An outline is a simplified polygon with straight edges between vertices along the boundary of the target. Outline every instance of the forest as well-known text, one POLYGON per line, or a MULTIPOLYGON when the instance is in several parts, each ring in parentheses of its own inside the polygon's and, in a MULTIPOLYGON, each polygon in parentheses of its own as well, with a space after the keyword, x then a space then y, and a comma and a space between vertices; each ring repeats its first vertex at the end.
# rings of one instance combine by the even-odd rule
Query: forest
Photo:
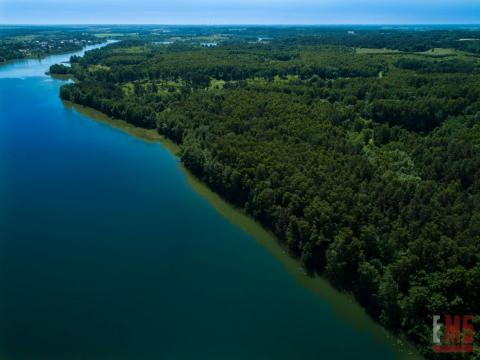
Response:
POLYGON ((324 275, 338 288, 352 293, 374 318, 395 334, 406 336, 427 359, 466 358, 431 352, 432 314, 480 314, 480 66, 478 32, 462 30, 443 30, 415 31, 336 28, 332 30, 312 28, 303 32, 273 28, 256 30, 271 37, 252 40, 249 35, 218 38, 214 46, 206 46, 195 40, 154 42, 149 35, 130 38, 71 59, 71 67, 53 66, 51 73, 70 73, 77 81, 61 86, 62 99, 91 107, 140 127, 154 129, 181 146, 181 161, 195 175, 231 203, 243 209, 270 230, 309 273, 324 275))

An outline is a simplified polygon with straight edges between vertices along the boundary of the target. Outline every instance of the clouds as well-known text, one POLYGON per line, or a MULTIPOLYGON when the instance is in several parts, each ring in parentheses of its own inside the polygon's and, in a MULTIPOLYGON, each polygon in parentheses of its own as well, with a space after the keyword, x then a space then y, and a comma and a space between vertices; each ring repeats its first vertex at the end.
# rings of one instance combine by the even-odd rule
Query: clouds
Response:
POLYGON ((412 23, 478 23, 480 19, 480 2, 475 0, 403 0, 391 1, 369 0, 0 0, 0 22, 5 23, 55 24, 66 23, 129 23, 196 24, 230 24, 234 23, 249 24, 313 24, 352 23, 358 24, 379 23, 407 24, 412 23))

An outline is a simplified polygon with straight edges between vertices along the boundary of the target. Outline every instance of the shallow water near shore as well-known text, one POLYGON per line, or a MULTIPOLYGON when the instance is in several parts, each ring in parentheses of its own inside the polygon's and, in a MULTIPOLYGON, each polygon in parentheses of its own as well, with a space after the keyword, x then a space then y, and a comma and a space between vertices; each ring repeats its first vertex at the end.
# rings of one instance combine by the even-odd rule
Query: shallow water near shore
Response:
POLYGON ((296 261, 286 254, 271 235, 250 219, 224 202, 184 170, 166 142, 152 133, 110 120, 91 110, 63 103, 58 96, 62 81, 44 75, 51 64, 68 60, 69 54, 39 60, 24 60, 0 66, 0 359, 371 359, 392 359, 413 358, 408 352, 400 353, 394 338, 371 320, 352 299, 334 290, 324 280, 306 276, 296 261))

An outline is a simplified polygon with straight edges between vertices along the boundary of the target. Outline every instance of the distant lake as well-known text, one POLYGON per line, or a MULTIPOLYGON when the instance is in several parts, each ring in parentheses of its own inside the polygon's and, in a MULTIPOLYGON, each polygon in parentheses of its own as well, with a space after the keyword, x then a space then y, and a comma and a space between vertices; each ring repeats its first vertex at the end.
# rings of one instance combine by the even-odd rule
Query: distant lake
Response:
POLYGON ((76 108, 63 104, 58 95, 63 82, 44 75, 51 64, 67 61, 72 53, 39 60, 21 60, 0 66, 0 360, 61 360, 220 359, 289 359, 402 359, 385 332, 370 320, 354 302, 333 290, 323 281, 306 277, 297 264, 288 257, 267 233, 220 201, 208 199, 208 191, 189 177, 182 169, 177 158, 159 143, 145 141, 87 116, 76 108))

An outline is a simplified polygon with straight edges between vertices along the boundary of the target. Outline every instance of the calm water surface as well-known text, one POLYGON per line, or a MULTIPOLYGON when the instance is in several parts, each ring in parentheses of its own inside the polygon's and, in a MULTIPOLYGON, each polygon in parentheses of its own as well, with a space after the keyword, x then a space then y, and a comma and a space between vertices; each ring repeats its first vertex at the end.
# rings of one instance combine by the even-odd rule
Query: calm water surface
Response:
POLYGON ((400 357, 381 336, 374 336, 370 328, 359 327, 331 303, 301 284, 272 253, 244 231, 230 222, 193 189, 175 157, 159 144, 142 141, 109 126, 92 120, 74 109, 65 107, 58 96, 62 81, 52 79, 44 74, 51 64, 68 60, 70 54, 39 60, 17 61, 0 67, 0 360, 136 359, 276 359, 396 359, 400 357))

